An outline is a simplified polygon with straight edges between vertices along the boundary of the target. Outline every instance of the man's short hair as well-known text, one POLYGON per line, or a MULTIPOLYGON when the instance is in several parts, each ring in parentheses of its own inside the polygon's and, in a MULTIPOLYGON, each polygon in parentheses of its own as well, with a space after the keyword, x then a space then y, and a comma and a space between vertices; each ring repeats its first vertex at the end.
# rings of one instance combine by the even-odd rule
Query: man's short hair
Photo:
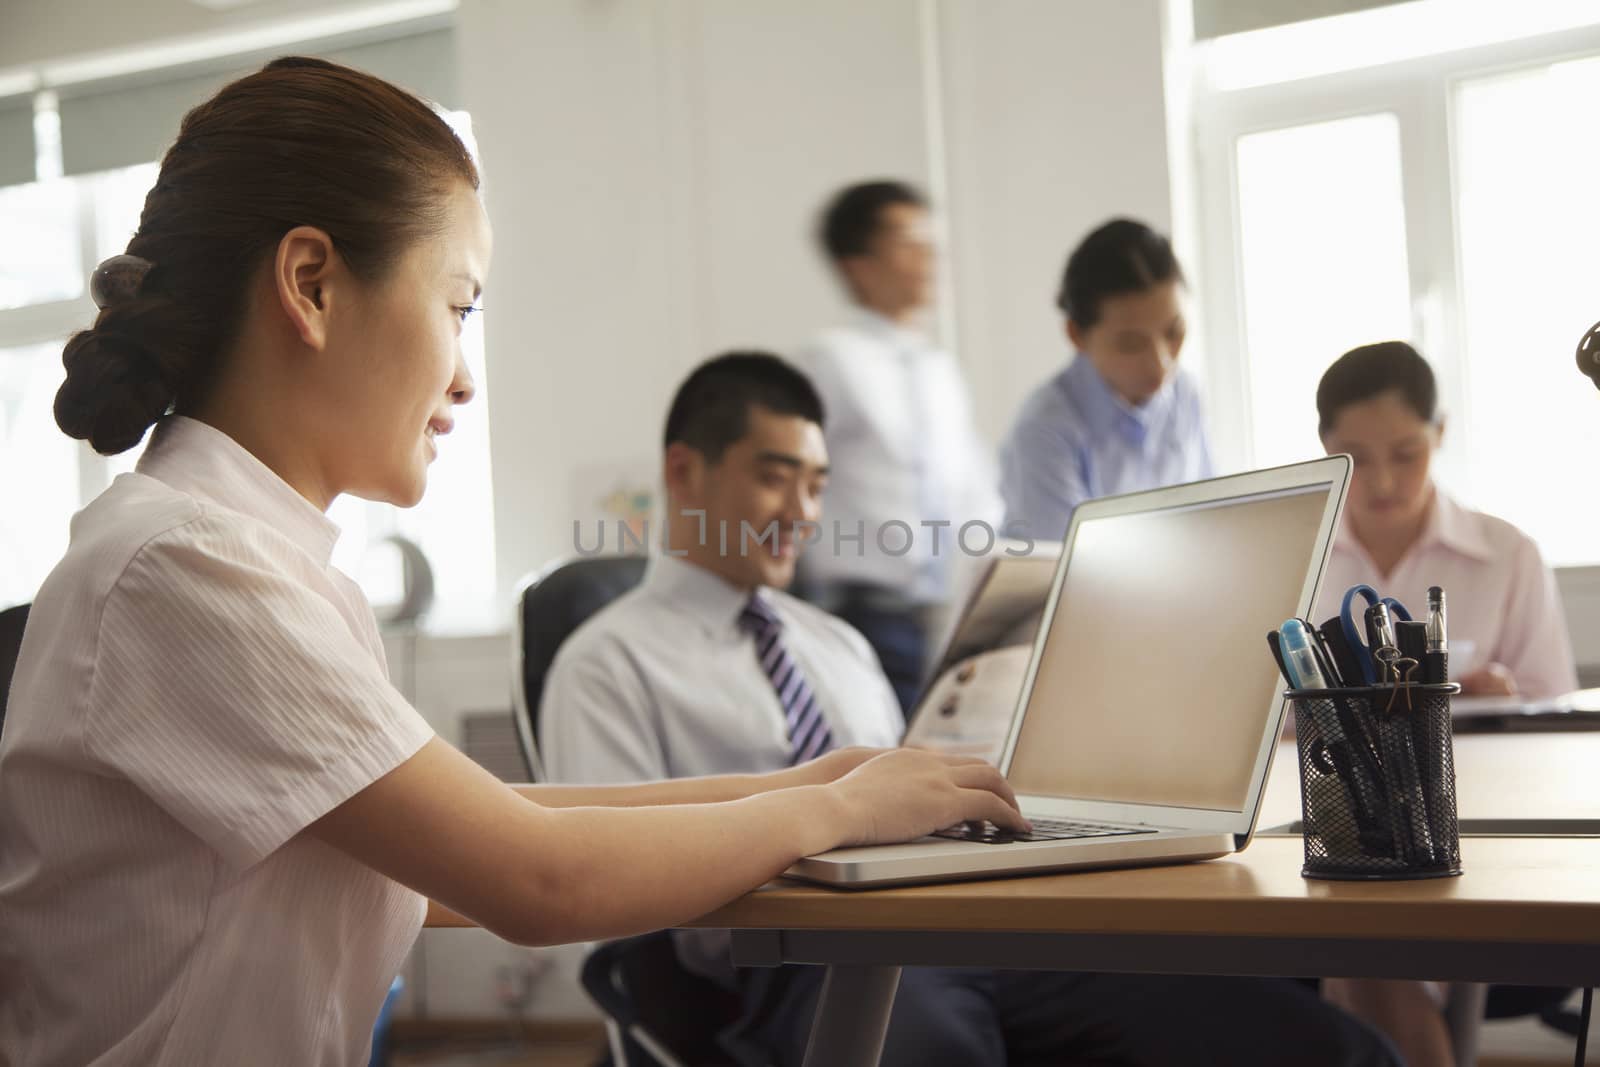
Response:
POLYGON ((1105 297, 1142 292, 1172 279, 1185 280, 1180 265, 1167 238, 1143 223, 1119 217, 1103 224, 1084 238, 1071 254, 1066 264, 1057 297, 1057 307, 1081 328, 1090 328, 1098 323, 1105 297))
POLYGON ((903 204, 926 209, 926 201, 922 194, 909 184, 892 180, 878 180, 849 186, 837 194, 824 210, 819 228, 819 239, 826 256, 834 262, 868 253, 881 224, 881 213, 889 206, 903 204))
POLYGON ((1428 363, 1414 347, 1403 341, 1388 341, 1357 347, 1344 354, 1329 367, 1319 382, 1316 399, 1319 416, 1319 436, 1325 436, 1331 429, 1343 409, 1395 390, 1423 421, 1433 424, 1437 417, 1437 387, 1435 377, 1428 363))
POLYGON ((704 362, 693 371, 677 391, 669 410, 664 433, 664 447, 680 441, 702 453, 710 463, 719 462, 727 448, 744 438, 749 431, 749 411, 756 406, 780 415, 797 416, 821 426, 824 422, 824 404, 807 376, 780 358, 764 351, 730 351, 704 362))

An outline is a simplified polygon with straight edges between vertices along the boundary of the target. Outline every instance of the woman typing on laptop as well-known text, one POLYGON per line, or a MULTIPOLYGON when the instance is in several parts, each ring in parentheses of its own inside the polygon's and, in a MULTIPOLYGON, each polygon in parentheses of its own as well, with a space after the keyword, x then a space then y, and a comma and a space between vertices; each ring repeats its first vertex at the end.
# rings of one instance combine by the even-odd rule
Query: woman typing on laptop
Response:
POLYGON ((903 749, 882 756, 851 748, 775 773, 613 787, 507 787, 441 739, 388 682, 374 615, 355 585, 328 564, 337 533, 324 511, 343 492, 409 507, 422 496, 430 463, 474 389, 458 341, 485 279, 491 244, 473 159, 427 104, 371 76, 313 59, 278 59, 187 114, 126 252, 95 271, 96 321, 66 344, 57 423, 106 455, 131 449, 155 425, 140 463, 74 518, 70 548, 35 598, 10 694, 0 771, 0 1061, 12 1064, 365 1064, 372 1022, 433 898, 510 940, 532 944, 612 937, 687 921, 759 885, 805 855, 849 843, 903 840, 971 818, 1024 827, 1006 783, 986 764, 903 749))

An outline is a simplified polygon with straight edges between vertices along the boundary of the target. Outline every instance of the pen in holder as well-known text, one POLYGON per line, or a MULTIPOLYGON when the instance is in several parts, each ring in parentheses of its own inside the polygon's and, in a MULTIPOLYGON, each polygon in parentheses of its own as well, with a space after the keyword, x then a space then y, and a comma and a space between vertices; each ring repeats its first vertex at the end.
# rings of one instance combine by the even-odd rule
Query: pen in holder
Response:
POLYGON ((1304 876, 1331 879, 1405 879, 1453 876, 1461 873, 1453 756, 1450 697, 1460 689, 1459 684, 1402 684, 1288 691, 1295 714, 1304 832, 1304 876))

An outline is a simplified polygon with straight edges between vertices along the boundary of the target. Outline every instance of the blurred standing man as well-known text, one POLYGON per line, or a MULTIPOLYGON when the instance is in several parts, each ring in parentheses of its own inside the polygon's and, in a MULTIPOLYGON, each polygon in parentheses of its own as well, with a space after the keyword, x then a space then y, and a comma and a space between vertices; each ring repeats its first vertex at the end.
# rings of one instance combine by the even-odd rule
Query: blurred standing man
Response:
MULTIPOLYGON (((909 711, 921 686, 933 617, 952 597, 951 580, 962 524, 978 519, 996 529, 1001 511, 991 454, 975 428, 966 385, 956 360, 918 331, 919 320, 932 301, 936 270, 929 212, 922 194, 900 181, 876 181, 849 186, 834 197, 822 215, 819 240, 857 310, 846 324, 827 330, 797 355, 797 362, 811 376, 830 416, 825 443, 837 466, 824 505, 821 536, 805 557, 804 584, 814 588, 818 601, 858 629, 875 649, 903 710, 909 711)), ((973 530, 968 541, 976 550, 987 546, 987 533, 973 530)))

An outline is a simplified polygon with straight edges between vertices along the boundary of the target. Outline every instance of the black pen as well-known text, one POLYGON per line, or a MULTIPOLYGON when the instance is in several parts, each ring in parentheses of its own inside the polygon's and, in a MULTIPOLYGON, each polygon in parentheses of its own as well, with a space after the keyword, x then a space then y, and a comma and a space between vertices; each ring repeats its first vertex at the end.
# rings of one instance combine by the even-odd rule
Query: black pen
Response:
POLYGON ((1343 688, 1346 683, 1342 673, 1322 632, 1308 623, 1306 627, 1320 668, 1330 688, 1343 688))
POLYGON ((1380 654, 1382 649, 1389 649, 1391 657, 1397 652, 1397 648, 1392 615, 1387 604, 1380 602, 1370 606, 1365 613, 1365 626, 1369 653, 1372 657, 1377 681, 1381 682, 1391 680, 1392 664, 1380 654))
POLYGON ((1335 663, 1336 670, 1345 685, 1362 685, 1363 676, 1357 656, 1361 653, 1351 647, 1345 635, 1339 617, 1334 617, 1317 629, 1322 639, 1322 645, 1335 663))
POLYGON ((1424 681, 1429 684, 1442 684, 1448 681, 1448 644, 1445 593, 1441 586, 1431 586, 1428 591, 1428 608, 1426 650, 1424 660, 1424 681))

